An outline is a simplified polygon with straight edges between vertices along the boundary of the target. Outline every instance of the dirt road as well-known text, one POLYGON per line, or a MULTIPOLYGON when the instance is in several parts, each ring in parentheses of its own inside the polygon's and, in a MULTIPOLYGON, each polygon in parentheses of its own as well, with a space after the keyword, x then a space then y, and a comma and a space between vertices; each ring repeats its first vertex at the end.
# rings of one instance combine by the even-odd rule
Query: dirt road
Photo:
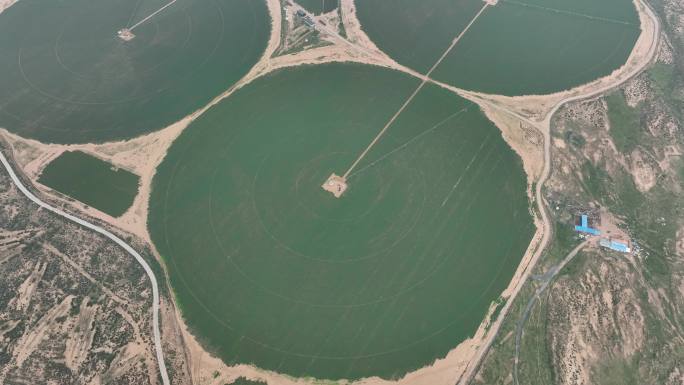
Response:
POLYGON ((515 344, 514 367, 513 373, 514 385, 519 385, 518 376, 518 370, 520 346, 522 335, 524 325, 528 318, 531 310, 536 301, 547 288, 560 271, 578 254, 580 250, 586 246, 590 241, 586 240, 577 246, 557 265, 548 270, 541 278, 542 285, 537 290, 528 303, 522 316, 519 320, 516 326, 515 344))
POLYGON ((660 26, 658 18, 645 1, 640 0, 648 16, 653 21, 655 30, 647 58, 621 79, 615 83, 604 86, 584 94, 568 97, 561 100, 545 115, 542 121, 533 121, 510 109, 478 97, 474 99, 510 114, 536 128, 543 134, 544 142, 544 166, 540 177, 535 186, 535 198, 543 226, 543 232, 542 239, 515 288, 501 311, 497 320, 493 323, 489 333, 480 348, 477 355, 471 360, 465 373, 458 381, 458 385, 466 385, 472 380, 496 336, 501 325, 511 306, 539 258, 548 245, 552 230, 542 193, 542 188, 549 176, 551 169, 550 138, 551 120, 556 111, 567 103, 593 97, 607 92, 617 87, 642 72, 655 56, 657 51, 660 26))
POLYGON ((64 218, 103 235, 116 243, 137 260, 143 268, 151 281, 153 294, 153 333, 156 355, 159 369, 163 385, 170 385, 169 377, 167 372, 162 349, 159 322, 159 293, 157 280, 152 270, 148 264, 137 251, 118 237, 107 230, 97 225, 93 224, 75 216, 65 212, 42 201, 24 186, 18 177, 7 159, 1 151, 0 153, 0 161, 4 166, 12 181, 25 196, 39 206, 64 218))

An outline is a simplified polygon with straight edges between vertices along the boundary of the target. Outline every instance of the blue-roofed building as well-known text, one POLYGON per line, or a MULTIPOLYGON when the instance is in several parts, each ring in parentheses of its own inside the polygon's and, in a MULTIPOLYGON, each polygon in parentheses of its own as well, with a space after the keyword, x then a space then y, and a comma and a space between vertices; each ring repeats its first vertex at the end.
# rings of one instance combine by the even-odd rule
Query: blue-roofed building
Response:
POLYGON ((599 240, 599 245, 606 248, 623 253, 627 253, 632 252, 628 242, 613 240, 603 238, 599 240))
POLYGON ((575 226, 575 231, 592 235, 596 236, 600 235, 600 231, 589 226, 588 220, 588 216, 586 214, 582 214, 584 215, 581 215, 581 224, 575 226))

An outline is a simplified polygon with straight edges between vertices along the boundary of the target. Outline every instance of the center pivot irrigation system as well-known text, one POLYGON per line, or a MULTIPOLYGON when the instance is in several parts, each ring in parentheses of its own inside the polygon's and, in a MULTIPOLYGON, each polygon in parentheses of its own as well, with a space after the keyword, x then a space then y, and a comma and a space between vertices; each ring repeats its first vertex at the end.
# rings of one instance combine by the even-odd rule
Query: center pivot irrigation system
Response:
POLYGON ((154 12, 133 25, 122 29, 117 32, 118 37, 125 41, 130 41, 136 36, 133 34, 133 30, 170 6, 178 0, 173 0, 160 8, 154 12))
POLYGON ((482 13, 486 10, 488 6, 496 4, 496 0, 488 0, 482 7, 461 32, 453 39, 451 43, 437 60, 424 75, 422 80, 414 91, 410 95, 365 149, 356 159, 343 175, 339 176, 334 173, 329 176, 322 186, 323 189, 331 193, 338 199, 348 187, 347 179, 354 169, 394 122, 403 111, 411 102, 430 79, 432 73, 447 56, 470 28, 482 13))

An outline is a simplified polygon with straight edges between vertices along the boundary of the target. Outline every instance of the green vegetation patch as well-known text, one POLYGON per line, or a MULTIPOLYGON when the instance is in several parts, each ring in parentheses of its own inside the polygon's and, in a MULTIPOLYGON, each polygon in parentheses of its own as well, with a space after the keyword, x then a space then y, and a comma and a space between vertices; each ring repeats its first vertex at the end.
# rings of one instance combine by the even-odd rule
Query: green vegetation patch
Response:
POLYGON ((22 0, 0 14, 0 36, 16 36, 20 38, 0 39, 0 125, 15 133, 44 141, 64 143, 102 141, 131 137, 159 129, 181 118, 207 103, 238 80, 255 64, 265 48, 270 28, 266 2, 252 0, 206 1, 179 0, 132 30, 135 37, 128 42, 116 35, 121 28, 132 27, 169 2, 165 0, 82 0, 60 1, 22 0))
POLYGON ((416 87, 418 80, 401 73, 368 66, 333 64, 282 71, 254 81, 198 118, 174 143, 154 179, 149 221, 152 238, 167 263, 174 290, 190 327, 227 363, 245 362, 298 377, 333 379, 377 376, 395 378, 432 362, 473 334, 509 282, 533 234, 521 162, 475 105, 437 86, 426 86, 346 179, 350 188, 338 199, 320 187, 332 172, 341 176, 416 87))
MULTIPOLYGON (((435 79, 466 89, 496 94, 515 95, 541 94, 555 92, 583 84, 611 73, 626 61, 641 31, 636 11, 630 0, 591 1, 568 2, 559 0, 535 1, 500 0, 498 4, 485 10, 433 73, 435 79)), ((379 47, 401 63, 424 73, 435 63, 483 5, 483 1, 475 0, 445 1, 439 0, 389 2, 384 0, 369 0, 358 3, 358 14, 364 29, 379 47)))
POLYGON ((296 2, 304 8, 313 14, 317 15, 333 11, 338 7, 339 0, 297 0, 296 2))
POLYGON ((110 215, 116 217, 122 215, 131 205, 137 193, 139 177, 131 172, 121 169, 114 169, 112 165, 100 159, 79 151, 68 151, 63 153, 47 165, 39 177, 39 182, 49 187, 110 215))
POLYGON ((608 117, 610 125, 610 135, 617 149, 621 152, 627 154, 637 147, 642 137, 642 130, 640 126, 640 120, 639 111, 627 105, 624 95, 620 91, 607 96, 605 99, 608 107, 608 117))
POLYGON ((638 366, 634 365, 630 360, 622 358, 614 358, 606 360, 594 368, 592 375, 592 380, 595 384, 606 385, 636 385, 644 383, 640 379, 638 366))
POLYGON ((230 384, 225 384, 228 385, 268 385, 264 382, 260 381, 256 381, 250 380, 244 377, 238 377, 235 381, 230 384))
POLYGON ((548 329, 549 325, 548 312, 548 308, 549 292, 547 291, 541 298, 535 301, 535 305, 530 312, 529 317, 525 323, 523 333, 520 344, 520 349, 518 373, 520 383, 532 385, 544 385, 558 383, 554 378, 554 373, 550 343, 548 339, 549 333, 548 329))
POLYGON ((647 70, 649 77, 654 83, 655 87, 659 93, 664 96, 671 94, 674 88, 675 84, 675 76, 676 74, 672 65, 665 64, 660 62, 656 62, 652 67, 647 70))

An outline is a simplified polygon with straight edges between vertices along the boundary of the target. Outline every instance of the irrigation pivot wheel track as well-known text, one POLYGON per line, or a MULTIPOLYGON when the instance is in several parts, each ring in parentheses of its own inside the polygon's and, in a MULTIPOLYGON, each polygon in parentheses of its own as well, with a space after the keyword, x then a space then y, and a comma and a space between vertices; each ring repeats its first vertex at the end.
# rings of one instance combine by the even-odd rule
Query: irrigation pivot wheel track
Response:
POLYGON ((130 39, 123 39, 116 33, 144 19, 167 2, 156 0, 73 0, 66 3, 25 0, 17 3, 0 15, 0 35, 21 37, 0 40, 0 66, 4 69, 0 75, 0 125, 16 133, 44 141, 65 143, 101 141, 127 138, 162 128, 197 109, 228 88, 249 70, 258 59, 266 45, 270 27, 265 3, 249 0, 221 1, 178 0, 136 27, 130 39))
POLYGON ((436 86, 427 84, 347 178, 348 188, 338 199, 320 187, 334 171, 348 167, 419 83, 402 73, 367 66, 334 64, 281 71, 251 83, 205 113, 186 129, 173 145, 155 177, 149 225, 153 240, 168 264, 178 300, 191 327, 227 362, 253 363, 260 367, 293 375, 333 379, 372 376, 395 377, 444 355, 476 329, 489 307, 507 285, 533 234, 521 164, 493 126, 473 104, 436 86))

